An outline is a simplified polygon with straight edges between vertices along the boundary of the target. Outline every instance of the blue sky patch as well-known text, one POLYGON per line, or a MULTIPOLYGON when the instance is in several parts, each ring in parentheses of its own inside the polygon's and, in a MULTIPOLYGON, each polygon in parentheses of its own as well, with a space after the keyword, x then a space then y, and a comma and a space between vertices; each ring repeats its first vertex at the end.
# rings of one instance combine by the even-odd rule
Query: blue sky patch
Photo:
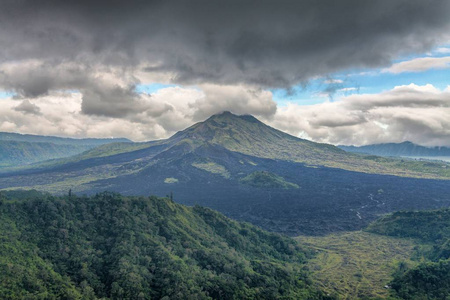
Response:
POLYGON ((155 93, 159 90, 170 87, 175 87, 178 85, 174 84, 168 84, 156 83, 153 83, 149 84, 140 84, 136 86, 135 90, 139 93, 151 94, 155 93))
POLYGON ((0 91, 0 99, 3 99, 10 98, 16 95, 16 93, 5 91, 0 91))

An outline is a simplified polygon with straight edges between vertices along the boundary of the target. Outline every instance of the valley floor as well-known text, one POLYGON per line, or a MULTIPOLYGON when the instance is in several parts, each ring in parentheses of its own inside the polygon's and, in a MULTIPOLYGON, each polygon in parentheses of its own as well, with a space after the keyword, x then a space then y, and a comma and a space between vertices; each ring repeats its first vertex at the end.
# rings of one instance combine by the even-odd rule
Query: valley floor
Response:
POLYGON ((300 236, 296 238, 299 242, 316 250, 317 254, 314 259, 310 260, 308 266, 312 274, 312 278, 320 288, 330 295, 337 295, 339 299, 384 298, 389 296, 389 290, 385 286, 393 279, 392 275, 399 263, 403 262, 411 266, 417 264, 410 259, 414 251, 415 243, 409 239, 388 237, 361 231, 355 231, 321 236, 300 236))

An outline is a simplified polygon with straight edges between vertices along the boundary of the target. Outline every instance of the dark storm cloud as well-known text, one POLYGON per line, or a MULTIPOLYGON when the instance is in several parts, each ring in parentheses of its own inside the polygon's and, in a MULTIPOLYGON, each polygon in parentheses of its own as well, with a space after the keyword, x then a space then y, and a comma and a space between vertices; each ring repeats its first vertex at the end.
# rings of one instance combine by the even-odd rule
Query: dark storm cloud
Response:
POLYGON ((145 107, 138 101, 139 97, 135 92, 132 87, 124 88, 117 86, 111 86, 107 87, 103 86, 92 86, 88 89, 82 89, 83 98, 82 107, 82 112, 86 114, 95 115, 114 117, 124 117, 132 113, 136 113, 140 111, 145 107))
POLYGON ((83 87, 87 87, 96 82, 92 76, 93 71, 90 67, 72 62, 68 63, 49 61, 28 60, 24 62, 19 62, 15 61, 3 64, 0 74, 0 82, 4 85, 12 88, 21 96, 31 98, 47 94, 49 90, 62 89, 77 89, 83 87))
MULTIPOLYGON (((322 1, 117 1, 1 1, 0 10, 0 61, 39 59, 51 65, 72 61, 84 65, 97 64, 127 69, 149 63, 148 72, 172 72, 174 82, 183 83, 255 84, 264 87, 287 87, 314 77, 350 67, 387 66, 392 59, 403 52, 422 52, 431 47, 448 32, 450 20, 450 2, 443 0, 400 0, 364 1, 358 0, 322 1)), ((32 82, 28 85, 17 86, 13 81, 3 80, 2 84, 32 95, 46 92, 44 87, 54 88, 53 78, 43 78, 41 83, 32 82)))
MULTIPOLYGON (((356 67, 386 67, 385 72, 399 73, 408 70, 421 70, 430 63, 423 60, 389 66, 400 54, 423 53, 432 47, 450 41, 450 0, 345 0, 259 1, 233 0, 173 1, 169 0, 147 1, 81 1, 2 0, 0 4, 0 88, 15 93, 15 97, 0 106, 3 130, 16 130, 28 122, 30 131, 37 129, 40 133, 63 129, 62 134, 93 135, 104 134, 117 135, 132 134, 134 139, 160 138, 221 110, 230 110, 239 113, 250 113, 272 120, 282 128, 305 133, 314 140, 339 143, 348 142, 402 140, 406 126, 416 126, 417 132, 434 133, 438 143, 445 144, 444 137, 448 132, 448 92, 428 91, 410 87, 392 90, 388 95, 365 95, 364 99, 348 97, 348 104, 330 103, 308 108, 289 106, 283 109, 277 106, 267 88, 285 88, 288 93, 296 89, 291 86, 299 84, 307 88, 308 80, 322 75, 325 79, 322 92, 330 97, 345 90, 343 82, 331 78, 333 72, 356 67), (195 85, 198 89, 175 87, 153 95, 138 94, 135 90, 136 84, 152 82, 167 83, 168 80, 178 84, 195 85)), ((445 61, 441 60, 433 65, 439 67, 445 61)))

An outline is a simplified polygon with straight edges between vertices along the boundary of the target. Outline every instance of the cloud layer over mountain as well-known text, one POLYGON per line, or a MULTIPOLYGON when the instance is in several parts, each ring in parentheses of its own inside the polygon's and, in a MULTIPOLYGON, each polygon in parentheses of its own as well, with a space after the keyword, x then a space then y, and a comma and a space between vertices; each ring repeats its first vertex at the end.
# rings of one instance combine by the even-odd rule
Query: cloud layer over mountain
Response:
MULTIPOLYGON (((85 126, 104 123, 105 131, 101 135, 123 135, 140 140, 161 137, 221 110, 231 110, 238 113, 250 113, 272 121, 289 108, 278 108, 268 88, 290 88, 314 78, 350 68, 383 67, 391 73, 420 69, 427 61, 417 61, 408 65, 395 65, 389 70, 392 60, 403 54, 422 53, 450 37, 450 2, 443 0, 400 0, 362 1, 358 0, 326 1, 197 1, 91 1, 7 0, 0 2, 0 89, 15 93, 14 99, 0 100, 9 108, 0 119, 0 130, 5 130, 13 124, 15 129, 24 129, 32 116, 42 119, 40 126, 47 123, 60 128, 57 134, 94 134, 85 126), (186 87, 150 95, 136 92, 136 85, 153 82, 177 84, 186 87), (57 101, 66 107, 49 111, 49 101, 57 101), (76 122, 71 124, 69 110, 76 106, 76 122), (62 122, 54 123, 53 114, 58 115, 62 122), (162 97, 161 93, 174 93, 162 97)), ((330 117, 317 110, 318 116, 310 120, 310 128, 326 128, 330 131, 339 127, 365 124, 368 116, 361 112, 330 117)), ((309 136, 314 139, 325 140, 320 133, 314 133, 310 129, 309 136)), ((444 59, 431 62, 438 67, 448 62, 444 59)), ((297 127, 283 127, 291 132, 298 131, 297 127)), ((331 135, 329 141, 342 140, 331 135)), ((361 98, 357 102, 367 102, 361 98)))
POLYGON ((407 86, 397 86, 391 90, 376 94, 357 94, 345 97, 338 101, 308 106, 301 106, 292 104, 278 110, 274 118, 273 125, 288 132, 318 141, 336 144, 354 145, 406 141, 410 141, 420 144, 433 146, 438 145, 450 145, 449 137, 450 133, 450 87, 444 90, 440 90, 431 85, 418 86, 411 84, 407 86))

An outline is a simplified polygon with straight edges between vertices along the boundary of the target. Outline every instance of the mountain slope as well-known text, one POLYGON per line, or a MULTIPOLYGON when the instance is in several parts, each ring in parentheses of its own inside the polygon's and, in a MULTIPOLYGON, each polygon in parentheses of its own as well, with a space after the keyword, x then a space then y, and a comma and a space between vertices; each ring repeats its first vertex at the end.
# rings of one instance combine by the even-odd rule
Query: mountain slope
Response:
POLYGON ((203 122, 198 123, 176 134, 168 139, 145 143, 128 144, 124 143, 111 146, 101 146, 97 149, 94 149, 85 155, 78 156, 73 159, 57 161, 42 166, 51 167, 88 159, 112 156, 123 153, 129 153, 128 157, 131 161, 135 151, 147 148, 157 148, 161 153, 173 147, 184 147, 187 152, 195 152, 197 148, 217 145, 231 151, 255 157, 288 161, 306 164, 312 166, 322 166, 374 174, 384 174, 408 177, 450 179, 450 167, 441 163, 414 161, 408 161, 371 156, 367 156, 349 153, 329 144, 316 143, 295 137, 268 126, 253 117, 248 115, 238 116, 227 111, 213 116, 203 122))
POLYGON ((404 211, 391 214, 384 217, 370 225, 367 230, 377 234, 414 239, 420 245, 416 248, 419 253, 415 255, 420 257, 420 264, 411 269, 403 267, 396 272, 395 277, 391 284, 397 295, 402 299, 445 299, 450 293, 450 209, 441 209, 443 210, 423 211, 404 211))
POLYGON ((0 168, 9 167, 16 167, 31 164, 48 160, 63 158, 73 156, 102 145, 113 143, 131 143, 126 139, 72 139, 47 136, 27 135, 0 132, 0 168))
POLYGON ((336 293, 339 299, 446 299, 450 293, 450 209, 440 209, 428 211, 401 211, 386 215, 378 219, 362 231, 356 231, 311 237, 302 236, 295 238, 302 244, 316 249, 316 254, 312 260, 307 260, 313 282, 326 292, 332 294, 336 293))
POLYGON ((29 143, 31 142, 9 141, 0 141, 0 167, 4 167, 19 166, 52 159, 55 159, 72 156, 83 152, 92 148, 90 145, 71 145, 37 142, 29 143))
POLYGON ((200 207, 189 208, 174 203, 168 199, 159 199, 155 197, 125 198, 117 194, 103 193, 90 198, 71 195, 59 198, 33 193, 11 193, 2 196, 0 210, 0 298, 5 299, 172 299, 323 299, 321 293, 309 287, 307 275, 302 269, 307 253, 292 239, 265 232, 253 226, 232 221, 214 211, 200 207))
POLYGON ((250 115, 237 116, 229 112, 225 112, 212 116, 208 120, 196 124, 176 134, 168 140, 168 144, 177 141, 188 141, 194 148, 205 143, 221 146, 231 151, 257 157, 298 162, 314 166, 323 166, 375 174, 386 174, 411 177, 426 178, 450 178, 450 166, 443 168, 441 164, 436 164, 421 162, 403 161, 378 157, 356 155, 343 151, 337 147, 327 144, 321 144, 298 138, 285 133, 266 125, 250 115))
POLYGON ((346 146, 340 145, 339 148, 349 152, 370 154, 374 155, 385 156, 412 156, 425 157, 446 156, 450 156, 450 148, 444 147, 427 147, 421 146, 407 141, 402 143, 394 143, 376 144, 357 147, 355 146, 346 146))
POLYGON ((34 143, 38 142, 41 143, 48 143, 68 145, 84 145, 97 146, 105 144, 111 143, 132 142, 128 139, 124 138, 89 138, 79 139, 69 138, 65 138, 50 136, 45 136, 25 134, 12 133, 4 132, 0 132, 0 141, 18 141, 34 143))
POLYGON ((394 278, 394 274, 399 264, 413 266, 419 264, 412 259, 418 243, 406 238, 397 238, 360 231, 352 231, 321 236, 301 236, 296 238, 300 243, 316 250, 316 254, 313 259, 308 260, 308 269, 312 271, 310 276, 315 284, 327 293, 334 295, 339 299, 398 299, 390 297, 391 290, 386 288, 394 278))
POLYGON ((233 218, 250 222, 266 229, 291 235, 308 234, 322 234, 334 231, 361 229, 380 214, 405 209, 428 209, 450 206, 450 186, 446 180, 427 180, 405 176, 433 176, 422 171, 427 168, 433 171, 436 177, 443 178, 450 169, 443 163, 413 162, 350 154, 333 146, 318 144, 293 137, 263 124, 250 116, 237 116, 223 112, 180 132, 168 139, 146 143, 116 144, 102 146, 73 157, 39 164, 33 167, 0 174, 0 189, 32 188, 65 195, 71 188, 74 192, 91 194, 108 190, 130 195, 152 195, 165 196, 173 192, 175 201, 189 205, 200 204, 220 211, 233 218), (376 173, 380 170, 393 171, 404 177, 359 172, 324 166, 339 161, 351 160, 350 168, 356 167, 376 173))

